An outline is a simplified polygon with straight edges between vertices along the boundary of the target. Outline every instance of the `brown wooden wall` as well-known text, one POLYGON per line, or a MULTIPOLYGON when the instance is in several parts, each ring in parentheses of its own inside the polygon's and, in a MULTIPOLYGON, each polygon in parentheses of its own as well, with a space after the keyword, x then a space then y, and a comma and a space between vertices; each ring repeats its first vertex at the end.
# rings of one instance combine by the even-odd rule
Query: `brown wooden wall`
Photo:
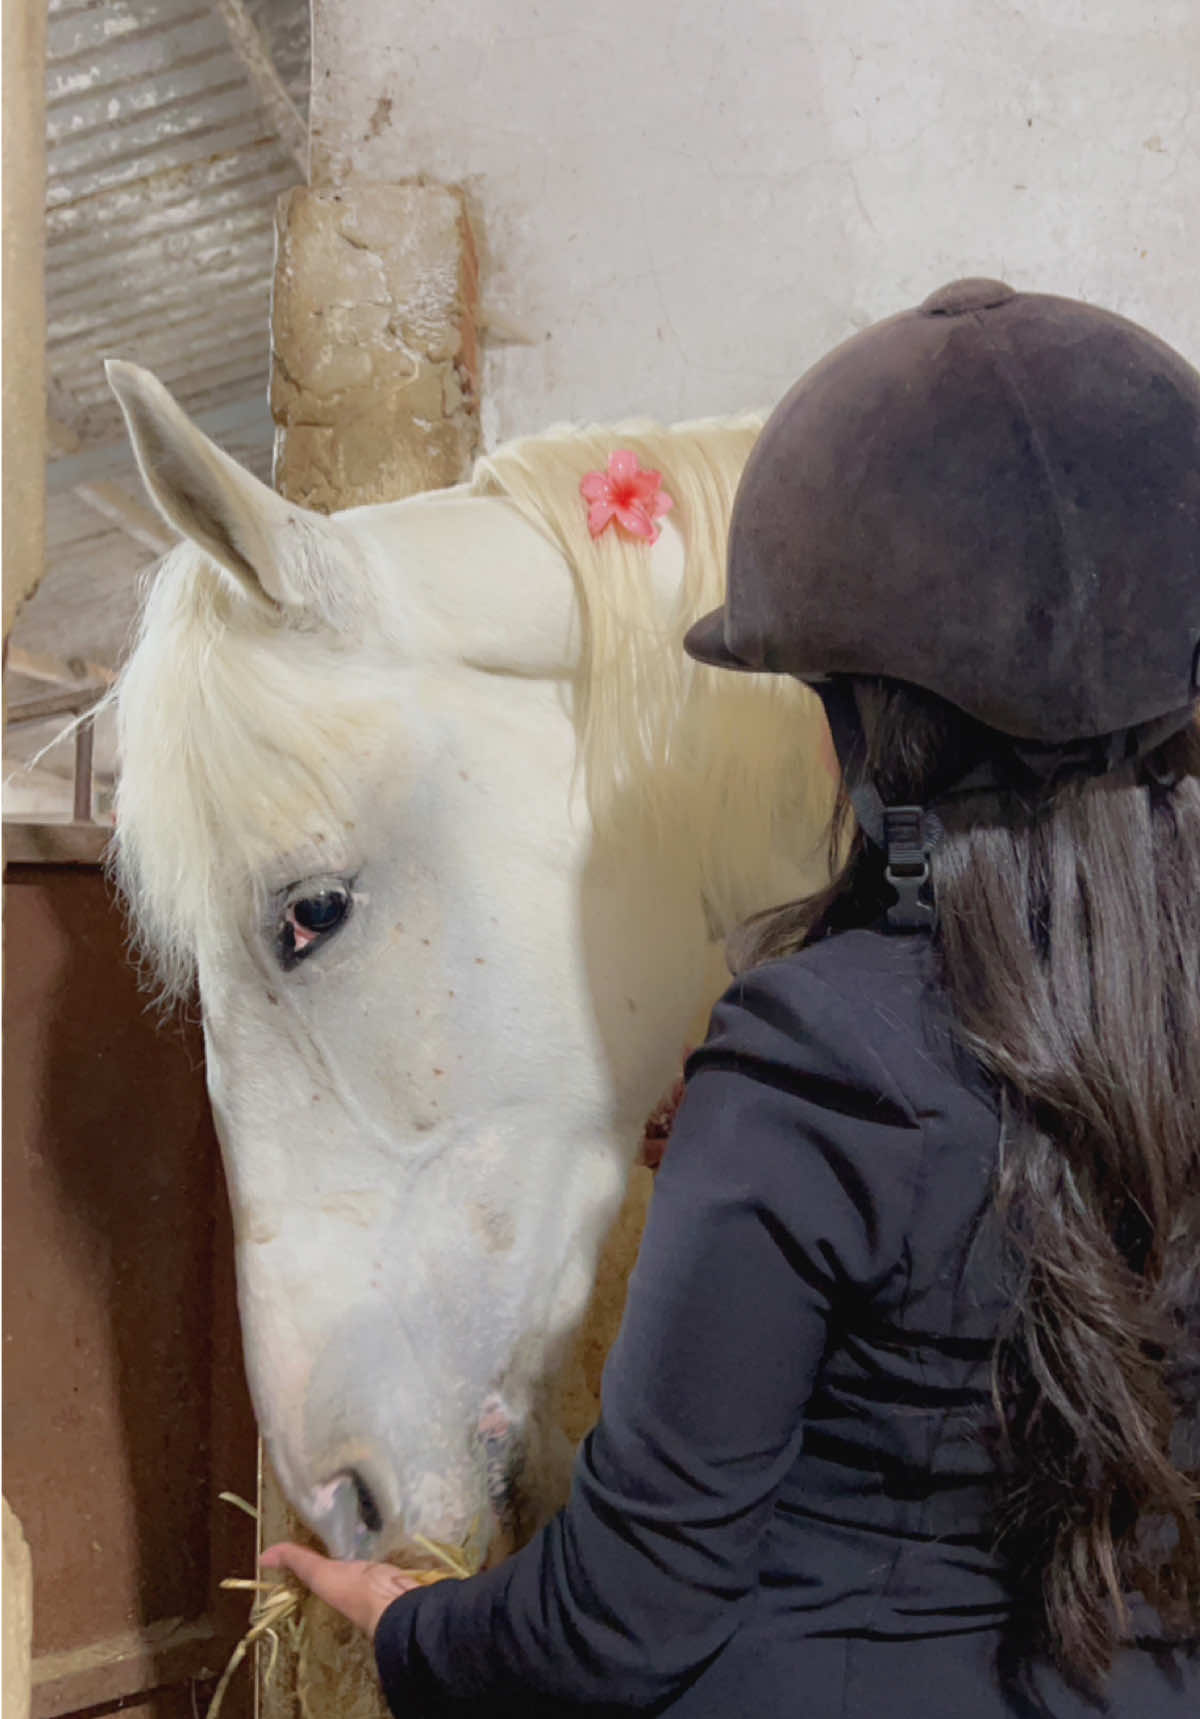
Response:
MULTIPOLYGON (((13 865, 5 875, 3 1215, 3 1483, 31 1546, 34 1572, 33 1719, 134 1707, 157 1719, 189 1719, 224 1660, 244 1625, 247 1596, 218 1593, 222 1576, 252 1574, 254 1524, 216 1498, 224 1488, 254 1499, 255 1433, 241 1364, 228 1212, 205 1092, 198 1025, 157 1020, 126 956, 120 914, 97 866, 13 865)), ((226 1704, 228 1719, 249 1711, 245 1673, 226 1704)))

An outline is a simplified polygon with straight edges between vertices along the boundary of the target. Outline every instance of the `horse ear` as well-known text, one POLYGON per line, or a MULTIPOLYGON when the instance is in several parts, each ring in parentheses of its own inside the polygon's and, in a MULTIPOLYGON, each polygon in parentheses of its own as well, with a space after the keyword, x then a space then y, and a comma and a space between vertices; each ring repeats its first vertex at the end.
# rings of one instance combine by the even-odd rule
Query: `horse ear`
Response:
POLYGON ((149 495, 167 521, 229 572, 253 600, 274 610, 301 607, 311 596, 313 535, 324 530, 324 518, 287 503, 209 440, 192 422, 155 376, 134 364, 109 359, 105 365, 106 376, 122 408, 141 475, 149 495))

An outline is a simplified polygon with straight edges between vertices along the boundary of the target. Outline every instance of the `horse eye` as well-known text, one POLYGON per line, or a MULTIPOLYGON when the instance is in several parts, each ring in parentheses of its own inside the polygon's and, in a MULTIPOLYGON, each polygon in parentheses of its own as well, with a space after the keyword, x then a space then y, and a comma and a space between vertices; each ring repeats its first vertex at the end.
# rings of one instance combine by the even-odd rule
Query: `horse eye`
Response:
POLYGON ((345 892, 329 890, 310 897, 305 897, 293 904, 292 911, 298 925, 307 930, 318 933, 330 930, 344 919, 349 903, 345 892))
POLYGON ((346 920, 352 907, 349 890, 339 886, 329 886, 298 896, 285 907, 280 928, 279 937, 281 958, 286 968, 303 959, 325 938, 346 920))

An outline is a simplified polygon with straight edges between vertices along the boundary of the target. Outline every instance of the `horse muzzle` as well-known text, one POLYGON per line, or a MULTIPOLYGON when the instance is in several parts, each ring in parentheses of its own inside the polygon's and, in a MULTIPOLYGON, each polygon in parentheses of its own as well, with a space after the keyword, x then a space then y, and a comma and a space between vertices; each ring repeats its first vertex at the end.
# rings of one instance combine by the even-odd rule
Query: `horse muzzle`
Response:
POLYGON ((405 1484, 399 1483, 386 1454, 358 1448, 309 1494, 304 1515, 335 1558, 410 1561, 417 1567, 430 1561, 428 1545, 448 1547, 472 1567, 495 1563, 519 1544, 527 1512, 521 1507, 520 1484, 525 1467, 525 1443, 501 1399, 493 1394, 484 1402, 466 1460, 457 1464, 427 1464, 405 1484))

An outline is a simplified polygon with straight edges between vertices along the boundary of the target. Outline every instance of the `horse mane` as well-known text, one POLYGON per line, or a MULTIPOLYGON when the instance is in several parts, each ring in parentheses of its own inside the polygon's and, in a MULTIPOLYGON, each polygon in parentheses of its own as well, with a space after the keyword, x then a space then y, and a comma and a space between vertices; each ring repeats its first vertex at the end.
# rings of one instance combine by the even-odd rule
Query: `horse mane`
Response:
POLYGON ((599 833, 634 816, 646 834, 682 821, 701 859, 702 887, 715 933, 724 932, 764 904, 758 896, 769 876, 768 853, 775 849, 775 874, 788 879, 794 896, 796 875, 809 876, 814 889, 824 880, 831 800, 823 773, 807 771, 801 760, 811 755, 816 699, 789 677, 731 673, 695 663, 680 647, 687 625, 724 599, 726 545, 735 491, 764 418, 749 414, 664 427, 644 420, 620 426, 565 427, 505 444, 477 462, 470 487, 473 493, 504 495, 563 555, 578 584, 583 630, 583 669, 575 715, 586 796, 599 833), (647 544, 612 527, 593 540, 578 487, 586 472, 603 469, 615 448, 633 450, 643 468, 657 469, 674 504, 667 521, 683 537, 683 573, 673 607, 664 611, 647 570, 647 544))
MULTIPOLYGON (((683 828, 703 859, 703 889, 717 930, 761 906, 766 846, 778 835, 796 870, 809 858, 798 835, 825 826, 827 807, 814 805, 812 774, 797 763, 811 743, 811 695, 785 677, 735 675, 694 664, 679 647, 686 624, 723 597, 725 544, 734 491, 762 419, 749 417, 662 428, 651 424, 557 430, 507 443, 477 463, 468 492, 506 497, 562 553, 577 583, 584 647, 575 716, 587 800, 598 832, 640 819, 638 840, 668 826, 683 828), (578 486, 586 471, 602 468, 615 447, 631 448, 644 466, 660 469, 684 546, 684 574, 674 607, 665 614, 648 573, 647 546, 612 529, 592 540, 578 486)), ((143 604, 136 643, 113 690, 121 761, 112 863, 140 952, 167 1002, 185 997, 194 982, 198 949, 216 950, 233 935, 231 908, 247 881, 259 891, 291 881, 270 875, 280 856, 312 844, 313 869, 337 869, 332 844, 352 816, 352 789, 338 774, 338 759, 365 755, 390 729, 389 671, 386 649, 262 613, 244 601, 209 557, 185 543, 164 558, 143 604)))

